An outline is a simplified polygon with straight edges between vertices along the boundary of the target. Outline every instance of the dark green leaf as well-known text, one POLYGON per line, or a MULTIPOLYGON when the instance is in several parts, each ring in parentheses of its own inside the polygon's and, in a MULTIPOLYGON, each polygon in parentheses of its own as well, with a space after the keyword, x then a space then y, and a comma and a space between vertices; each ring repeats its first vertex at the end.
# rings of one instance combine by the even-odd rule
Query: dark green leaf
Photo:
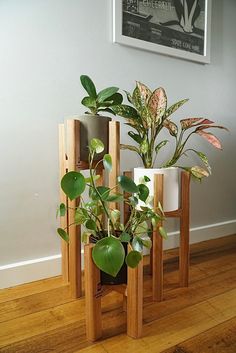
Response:
POLYGON ((106 199, 107 202, 115 202, 122 201, 123 199, 123 195, 119 193, 115 194, 109 194, 109 195, 106 199))
POLYGON ((128 233, 124 232, 123 232, 120 236, 119 238, 121 242, 125 242, 129 243, 131 239, 131 237, 128 233))
POLYGON ((138 118, 138 114, 135 108, 132 107, 127 105, 114 105, 116 106, 112 106, 112 110, 118 115, 127 119, 132 119, 137 120, 138 118))
POLYGON ((126 259, 126 263, 129 267, 133 268, 137 267, 137 266, 142 259, 142 256, 140 252, 136 251, 130 251, 127 256, 126 259))
POLYGON ((146 201, 149 195, 149 188, 144 184, 140 184, 138 185, 139 193, 139 199, 144 202, 146 201))
POLYGON ((91 150, 96 152, 98 154, 104 151, 104 145, 102 141, 96 138, 94 138, 90 141, 89 146, 91 150))
POLYGON ((124 248, 120 241, 113 237, 105 237, 96 243, 93 249, 92 255, 94 262, 99 269, 115 277, 116 277, 124 262, 125 254, 124 248))
POLYGON ((91 219, 90 219, 86 221, 85 226, 87 229, 93 230, 97 230, 97 226, 95 221, 91 219))
POLYGON ((71 171, 64 175, 61 181, 61 187, 64 192, 70 199, 70 200, 74 200, 75 199, 82 194, 85 189, 85 187, 86 185, 84 176, 80 173, 79 172, 71 171))
POLYGON ((66 207, 64 203, 61 203, 59 207, 59 214, 61 217, 65 216, 66 212, 66 207))
POLYGON ((96 98, 97 96, 96 89, 94 84, 92 80, 86 75, 81 75, 80 78, 81 83, 85 90, 86 90, 90 97, 96 98))
POLYGON ((144 176, 144 180, 145 182, 149 182, 150 180, 150 178, 146 176, 144 176))
POLYGON ((61 228, 58 228, 57 231, 61 238, 68 243, 69 241, 69 235, 65 232, 66 231, 61 228))
POLYGON ((115 94, 119 89, 120 88, 114 87, 109 87, 104 89, 98 93, 97 100, 99 103, 103 102, 115 94))
POLYGON ((155 152, 158 153, 160 149, 166 145, 169 141, 168 140, 164 140, 162 141, 158 144, 157 144, 155 148, 155 152))
POLYGON ((113 95, 109 97, 109 101, 110 100, 112 101, 112 105, 117 105, 122 103, 123 99, 123 98, 122 94, 118 93, 117 93, 113 94, 113 95))
POLYGON ((137 186, 132 179, 126 176, 119 176, 118 178, 118 182, 124 191, 131 193, 137 193, 139 190, 137 186))
POLYGON ((130 196, 132 197, 129 197, 129 202, 130 200, 131 205, 135 206, 138 205, 138 198, 134 196, 130 196))
POLYGON ((96 106, 96 99, 92 97, 84 97, 81 102, 81 104, 82 104, 87 107, 90 108, 92 107, 93 108, 97 107, 96 106))
POLYGON ((104 168, 110 172, 112 169, 112 158, 110 154, 105 154, 103 158, 103 162, 104 168))
POLYGON ((129 131, 128 134, 131 138, 139 144, 142 142, 142 137, 141 139, 140 135, 136 134, 132 131, 129 131))

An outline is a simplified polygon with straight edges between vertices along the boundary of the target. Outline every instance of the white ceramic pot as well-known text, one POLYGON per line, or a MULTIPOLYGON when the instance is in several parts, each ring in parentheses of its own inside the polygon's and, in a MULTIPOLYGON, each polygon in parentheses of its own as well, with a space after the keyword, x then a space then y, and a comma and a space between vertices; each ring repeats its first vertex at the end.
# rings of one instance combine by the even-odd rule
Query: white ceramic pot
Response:
MULTIPOLYGON (((146 206, 153 207, 154 185, 154 174, 164 174, 164 183, 163 206, 163 210, 167 212, 177 210, 179 207, 179 169, 176 167, 170 167, 168 168, 155 168, 151 169, 145 168, 134 168, 134 180, 136 184, 143 183, 143 177, 146 176, 151 180, 145 184, 149 187, 150 197, 151 197, 150 202, 146 206)), ((140 201, 140 206, 145 206, 145 204, 140 201)))

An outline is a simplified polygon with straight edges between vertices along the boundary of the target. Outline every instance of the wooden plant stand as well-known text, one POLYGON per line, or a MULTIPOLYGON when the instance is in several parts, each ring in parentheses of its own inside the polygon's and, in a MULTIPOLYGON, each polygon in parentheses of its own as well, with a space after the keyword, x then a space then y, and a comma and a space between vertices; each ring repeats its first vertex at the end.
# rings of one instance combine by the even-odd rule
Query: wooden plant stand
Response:
MULTIPOLYGON (((66 124, 59 124, 59 153, 60 175, 60 180, 68 171, 79 171, 88 169, 88 161, 82 161, 80 158, 80 120, 69 119, 66 124)), ((65 283, 69 283, 71 290, 71 294, 74 299, 82 296, 82 282, 81 259, 81 227, 74 225, 69 228, 70 243, 66 244, 63 240, 61 244, 62 252, 62 278, 65 283)), ((119 175, 120 149, 120 126, 118 122, 112 121, 109 124, 109 152, 115 162, 112 170, 109 176, 109 186, 112 187, 116 185, 117 176, 119 175)), ((74 215, 74 208, 76 207, 78 200, 70 201, 62 191, 60 191, 60 202, 66 204, 69 209, 64 217, 61 217, 61 227, 66 228, 69 224, 73 223, 74 215)), ((98 182, 103 184, 103 178, 98 182)), ((100 170, 100 174, 103 175, 103 170, 100 170)))
POLYGON ((116 291, 123 294, 125 303, 127 298, 127 335, 133 338, 137 338, 141 337, 142 331, 143 296, 143 264, 141 260, 137 267, 133 269, 128 266, 128 276, 127 285, 106 285, 102 286, 100 280, 100 270, 97 268, 92 259, 92 250, 94 246, 93 244, 85 245, 85 292, 86 314, 86 333, 88 341, 95 341, 102 337, 102 323, 101 302, 101 298, 106 295, 111 291, 116 291))
MULTIPOLYGON (((190 173, 183 171, 181 173, 181 191, 180 193, 181 197, 179 209, 169 212, 165 212, 165 217, 170 218, 180 218, 180 235, 179 258, 179 283, 181 287, 187 287, 189 282, 189 210, 190 202, 189 204, 190 188, 190 173)), ((153 233, 153 242, 151 254, 152 289, 153 301, 163 301, 163 240, 157 229, 153 233)), ((154 208, 158 208, 158 201, 163 205, 164 176, 161 174, 155 175, 154 184, 154 208)))

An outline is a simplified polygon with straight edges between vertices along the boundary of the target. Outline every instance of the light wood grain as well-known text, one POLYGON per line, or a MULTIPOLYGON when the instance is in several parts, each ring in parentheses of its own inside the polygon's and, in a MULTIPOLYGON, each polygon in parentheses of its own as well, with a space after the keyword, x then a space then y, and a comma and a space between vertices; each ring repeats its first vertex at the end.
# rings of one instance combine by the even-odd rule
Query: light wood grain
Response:
POLYGON ((151 279, 149 275, 144 275, 144 302, 143 321, 144 325, 142 339, 134 340, 121 333, 126 331, 126 313, 122 310, 123 295, 113 292, 102 298, 102 313, 103 339, 94 345, 87 341, 85 331, 85 298, 62 304, 63 300, 68 300, 60 286, 63 281, 59 278, 46 280, 9 289, 0 291, 0 300, 2 304, 0 311, 1 315, 5 315, 4 322, 0 323, 0 353, 33 353, 46 352, 63 353, 88 352, 110 353, 123 352, 135 353, 162 352, 173 347, 185 347, 186 353, 235 353, 229 350, 224 352, 224 341, 227 348, 234 343, 233 337, 228 330, 226 323, 235 317, 236 303, 235 283, 236 271, 235 257, 236 253, 236 235, 222 238, 191 245, 190 284, 188 288, 177 288, 172 286, 178 282, 178 249, 169 250, 164 254, 165 284, 164 298, 163 302, 152 302, 151 279), (207 341, 212 349, 202 351, 197 347, 207 348, 207 341), (37 299, 37 290, 41 291, 37 299), (53 297, 56 302, 53 308, 53 297), (29 297, 24 302, 24 296, 29 297), (222 350, 217 351, 218 345, 222 350))
MULTIPOLYGON (((114 121, 110 121, 112 122, 109 122, 109 154, 111 155, 112 159, 112 169, 110 173, 109 174, 109 187, 112 188, 116 186, 117 184, 117 177, 119 176, 120 172, 120 126, 119 122, 114 121)), ((110 208, 117 209, 119 209, 119 203, 110 203, 110 208)), ((117 187, 118 188, 114 189, 114 193, 119 191, 118 185, 117 187)))
MULTIPOLYGON (((162 222, 159 222, 157 228, 153 230, 152 243, 152 296, 154 301, 161 301, 163 298, 163 239, 158 231, 158 227, 162 226, 162 222)), ((154 177, 154 209, 157 210, 159 201, 163 206, 163 196, 164 178, 163 174, 156 174, 154 177)))
MULTIPOLYGON (((67 160, 65 144, 65 128, 64 124, 59 124, 59 171, 60 181, 67 171, 67 160)), ((63 239, 61 242, 62 265, 62 278, 65 283, 69 283, 69 246, 63 239)), ((68 228, 68 214, 66 211, 66 215, 64 217, 60 217, 60 227, 64 229, 68 228)), ((66 196, 60 186, 60 203, 64 203, 67 207, 68 205, 68 201, 66 196)))
MULTIPOLYGON (((68 199, 68 224, 71 225, 69 229, 69 279, 71 290, 72 297, 77 298, 82 295, 81 265, 81 227, 74 225, 74 216, 75 212, 74 210, 77 205, 77 200, 72 200, 72 201, 68 199)), ((76 171, 76 166, 79 160, 79 148, 78 150, 80 135, 79 124, 78 120, 69 119, 67 122, 67 145, 68 167, 68 171, 76 171)))
POLYGON ((190 227, 189 223, 190 207, 189 197, 190 189, 190 173, 186 172, 181 172, 181 209, 182 213, 180 219, 180 239, 179 262, 179 266, 180 286, 187 287, 189 282, 189 258, 190 254, 189 243, 189 237, 190 227))
POLYGON ((84 246, 85 258, 85 299, 86 321, 86 336, 89 341, 95 341, 102 336, 102 328, 101 305, 101 291, 100 274, 100 270, 96 266, 93 261, 92 256, 92 251, 94 246, 92 244, 88 244, 84 246), (99 286, 100 288, 100 294, 99 291, 99 286))
MULTIPOLYGON (((127 296, 127 335, 133 338, 138 338, 142 336, 143 322, 143 262, 142 259, 136 268, 128 267, 128 273, 127 296)), ((131 247, 129 247, 129 251, 131 251, 131 247)))

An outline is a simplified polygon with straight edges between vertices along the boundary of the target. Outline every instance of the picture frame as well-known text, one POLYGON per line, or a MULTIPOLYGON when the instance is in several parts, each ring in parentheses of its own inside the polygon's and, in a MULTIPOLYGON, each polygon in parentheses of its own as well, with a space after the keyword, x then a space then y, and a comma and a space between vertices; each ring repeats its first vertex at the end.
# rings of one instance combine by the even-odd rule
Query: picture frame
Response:
POLYGON ((196 62, 210 64, 211 13, 211 0, 167 0, 163 1, 157 0, 113 0, 113 42, 157 53, 180 58, 196 62))

